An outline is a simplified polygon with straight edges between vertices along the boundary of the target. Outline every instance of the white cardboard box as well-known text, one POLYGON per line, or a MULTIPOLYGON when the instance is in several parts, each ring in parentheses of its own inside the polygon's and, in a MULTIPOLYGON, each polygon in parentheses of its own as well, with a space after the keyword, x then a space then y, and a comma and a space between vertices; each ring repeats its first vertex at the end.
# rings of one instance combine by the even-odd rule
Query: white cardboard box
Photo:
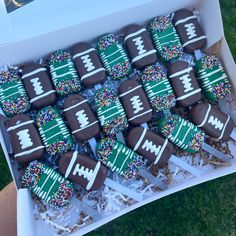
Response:
MULTIPOLYGON (((79 41, 89 41, 94 42, 98 36, 108 32, 117 33, 125 26, 131 23, 138 23, 143 24, 153 17, 158 15, 167 14, 184 7, 199 9, 201 15, 200 22, 207 36, 208 42, 207 48, 222 39, 220 51, 222 61, 234 87, 234 93, 236 90, 236 67, 224 36, 223 28, 219 4, 218 0, 156 0, 152 1, 140 1, 139 4, 128 5, 128 7, 123 6, 117 9, 105 4, 107 1, 101 3, 104 8, 102 14, 100 11, 96 18, 85 16, 84 20, 72 19, 77 12, 73 11, 67 26, 60 29, 56 27, 48 29, 48 33, 43 33, 39 35, 29 36, 22 34, 18 40, 13 43, 0 47, 0 66, 9 63, 11 64, 20 63, 39 58, 57 49, 66 48, 79 41), (106 6, 112 8, 112 11, 107 10, 106 6)), ((102 217, 98 220, 90 224, 83 227, 71 235, 77 236, 88 232, 134 209, 168 195, 195 185, 226 175, 236 172, 236 159, 232 159, 230 167, 222 167, 217 169, 210 167, 206 169, 202 169, 203 173, 201 176, 191 178, 180 184, 170 185, 167 190, 157 193, 118 212, 112 215, 102 217)), ((18 236, 51 235, 50 229, 41 221, 35 221, 32 212, 32 201, 29 192, 24 189, 18 189, 18 236)), ((15 176, 13 172, 2 134, 0 132, 0 140, 13 177, 15 176)), ((236 146, 230 147, 235 155, 236 153, 236 146)), ((120 5, 125 1, 119 1, 120 5)), ((97 9, 102 10, 101 6, 97 9)))

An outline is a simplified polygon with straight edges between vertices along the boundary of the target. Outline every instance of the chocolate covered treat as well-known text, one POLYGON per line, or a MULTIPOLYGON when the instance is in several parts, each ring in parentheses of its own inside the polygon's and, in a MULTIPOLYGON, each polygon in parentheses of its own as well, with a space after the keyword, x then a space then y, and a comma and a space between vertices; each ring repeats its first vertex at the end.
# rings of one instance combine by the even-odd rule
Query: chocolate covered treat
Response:
POLYGON ((150 37, 149 34, 146 29, 140 26, 140 25, 133 24, 126 27, 124 33, 124 42, 131 60, 131 62, 135 68, 140 69, 142 69, 147 66, 155 63, 157 60, 156 50, 155 50, 150 37))
POLYGON ((22 73, 22 79, 31 103, 32 104, 34 108, 39 109, 45 107, 43 106, 53 105, 56 103, 57 99, 56 92, 54 88, 48 73, 47 68, 46 68, 39 64, 31 63, 30 64, 26 64, 23 68, 22 73))
POLYGON ((105 87, 96 91, 94 95, 94 99, 96 111, 102 127, 104 132, 107 134, 105 135, 113 136, 120 132, 121 132, 128 127, 128 122, 125 113, 124 109, 121 104, 118 97, 115 92, 115 91, 109 88, 105 87))
POLYGON ((85 42, 83 42, 76 44, 73 48, 72 52, 72 56, 76 67, 80 77, 81 82, 87 87, 92 87, 97 84, 101 84, 105 81, 106 77, 106 73, 104 68, 103 67, 95 48, 93 48, 90 44, 85 42))
POLYGON ((18 67, 12 67, 7 71, 0 71, 0 104, 4 112, 7 116, 14 116, 12 115, 23 113, 27 111, 30 107, 30 105, 29 100, 24 87, 21 80, 21 74, 18 67))
POLYGON ((44 146, 41 139, 33 120, 28 116, 24 114, 18 114, 20 115, 16 115, 9 119, 5 121, 6 128, 9 135, 13 150, 14 156, 18 162, 29 162, 34 160, 39 159, 44 155, 45 151, 44 146))
POLYGON ((202 99, 201 89, 200 89, 196 78, 192 67, 190 67, 188 63, 184 61, 178 61, 169 65, 168 69, 169 79, 175 94, 177 103, 178 105, 183 107, 187 107, 194 104, 200 100, 202 99))
POLYGON ((100 161, 96 161, 83 154, 79 154, 76 150, 75 152, 69 152, 62 155, 59 161, 59 169, 62 174, 69 180, 75 183, 79 184, 87 190, 92 191, 97 190, 101 188, 107 176, 108 172, 106 167, 102 165, 100 161))
POLYGON ((81 86, 79 77, 76 71, 76 69, 71 57, 71 56, 68 52, 59 50, 50 55, 49 63, 50 67, 50 71, 52 78, 53 83, 55 87, 57 93, 62 96, 77 92, 80 90, 81 86))
POLYGON ((149 162, 159 166, 161 168, 165 166, 167 162, 170 158, 173 152, 173 146, 168 140, 163 138, 157 134, 150 131, 142 127, 135 127, 128 132, 127 138, 127 142, 130 147, 136 152, 142 156, 149 161, 149 162))
POLYGON ((188 152, 193 153, 198 152, 202 146, 205 137, 205 133, 202 131, 196 126, 187 120, 177 115, 168 115, 170 116, 165 116, 158 120, 158 127, 160 134, 168 139, 177 146, 182 149, 188 152))
POLYGON ((152 109, 150 105, 147 97, 142 87, 139 83, 134 80, 127 80, 123 82, 122 82, 119 87, 119 96, 122 104, 124 108, 129 122, 134 125, 139 125, 143 123, 148 122, 152 117, 152 109))
POLYGON ((37 114, 37 125, 42 139, 47 151, 50 155, 54 155, 64 153, 68 151, 72 148, 73 143, 71 135, 69 131, 61 117, 59 112, 58 109, 57 109, 53 107, 49 106, 40 110, 37 114))
POLYGON ((183 9, 176 11, 174 14, 173 22, 182 43, 183 50, 187 53, 191 53, 196 50, 198 49, 202 49, 205 47, 206 43, 206 37, 197 19, 197 16, 191 11, 187 9, 183 9))
POLYGON ((195 68, 198 81, 204 94, 208 99, 213 101, 217 101, 225 97, 230 94, 231 94, 232 90, 232 88, 228 78, 220 61, 216 56, 212 55, 206 55, 196 62, 195 68))
POLYGON ((94 137, 99 133, 100 129, 99 123, 88 102, 83 96, 77 94, 73 94, 66 98, 64 104, 64 109, 63 111, 68 122, 68 124, 72 132, 77 139, 81 141, 86 141, 94 137))
POLYGON ((143 165, 144 164, 142 158, 137 154, 129 148, 123 144, 119 142, 109 138, 104 138, 98 143, 97 148, 97 156, 99 160, 100 160, 108 167, 113 171, 122 176, 126 179, 130 179, 138 175, 139 170, 143 165))
POLYGON ((209 104, 205 103, 201 103, 193 106, 191 111, 190 113, 192 121, 199 127, 201 128, 208 134, 214 138, 225 141, 228 140, 234 127, 234 125, 233 120, 229 117, 231 116, 227 115, 209 104))
POLYGON ((144 89, 148 97, 150 103, 153 109, 153 110, 157 112, 166 110, 171 108, 174 107, 176 102, 174 93, 167 77, 167 75, 164 68, 161 64, 157 63, 155 65, 149 66, 142 72, 141 77, 144 87, 144 89))
POLYGON ((67 180, 54 170, 42 163, 36 161, 30 163, 21 177, 21 181, 24 188, 27 188, 33 192, 37 196, 50 205, 57 208, 64 206, 69 204, 69 200, 73 193, 73 187, 72 183, 67 180))
POLYGON ((121 44, 118 43, 113 34, 108 34, 103 36, 99 39, 99 40, 97 44, 97 49, 103 64, 109 76, 113 79, 119 79, 131 73, 131 65, 127 56, 121 44))
POLYGON ((177 59, 182 55, 183 51, 180 40, 170 18, 171 17, 164 16, 160 16, 153 19, 149 26, 150 32, 155 46, 159 57, 165 62, 172 61, 177 59))

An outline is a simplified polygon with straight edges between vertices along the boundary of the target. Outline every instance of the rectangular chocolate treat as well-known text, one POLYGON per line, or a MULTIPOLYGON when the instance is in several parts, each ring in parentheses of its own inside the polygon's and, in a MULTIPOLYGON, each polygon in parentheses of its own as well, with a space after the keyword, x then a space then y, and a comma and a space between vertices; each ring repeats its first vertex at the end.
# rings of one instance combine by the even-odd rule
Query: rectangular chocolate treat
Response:
POLYGON ((190 113, 192 121, 199 127, 201 128, 208 134, 214 138, 225 141, 228 140, 234 127, 234 125, 233 121, 230 117, 230 116, 226 114, 215 108, 209 104, 205 103, 201 103, 194 106, 193 106, 191 111, 190 113))
POLYGON ((129 122, 134 125, 139 125, 143 123, 148 122, 152 117, 152 109, 150 105, 146 95, 142 87, 139 83, 134 80, 127 80, 123 82, 122 82, 119 87, 119 96, 122 104, 124 108, 129 122))
POLYGON ((124 42, 131 60, 131 62, 135 68, 140 69, 142 69, 147 66, 153 64, 157 61, 157 55, 148 32, 145 28, 144 28, 139 25, 133 24, 126 27, 124 33, 124 42))
POLYGON ((194 104, 200 100, 202 99, 201 89, 200 89, 196 78, 194 72, 193 68, 189 66, 187 62, 183 61, 178 61, 169 65, 168 69, 169 79, 176 97, 177 104, 180 106, 187 107, 194 104))
POLYGON ((198 49, 202 49, 205 47, 206 43, 206 37, 203 32, 201 27, 197 19, 197 15, 196 17, 193 12, 187 9, 183 9, 176 11, 174 14, 173 22, 182 43, 182 46, 185 52, 190 53, 198 49))
POLYGON ((87 100, 82 96, 77 94, 73 94, 66 98, 64 104, 64 109, 63 111, 68 122, 68 124, 72 132, 77 139, 81 141, 86 141, 96 136, 100 131, 99 121, 98 121, 89 104, 87 100))
POLYGON ((161 168, 165 166, 167 162, 170 158, 173 152, 174 147, 173 146, 168 140, 163 138, 157 134, 150 131, 144 128, 140 127, 135 127, 128 132, 127 138, 127 142, 130 147, 136 152, 142 156, 150 162, 161 167, 161 168))
POLYGON ((27 64, 23 67, 22 74, 23 83, 25 87, 30 100, 30 102, 33 106, 35 108, 39 109, 45 107, 43 106, 53 105, 56 103, 57 99, 56 92, 49 76, 47 69, 41 65, 40 64, 30 63, 31 64, 27 64))
POLYGON ((77 183, 83 187, 87 190, 92 191, 97 190, 101 188, 107 176, 108 172, 106 167, 102 165, 100 161, 95 161, 89 157, 82 154, 80 154, 76 151, 74 152, 69 152, 64 154, 60 157, 59 164, 59 171, 69 180, 75 183, 77 183))
POLYGON ((5 122, 6 128, 10 138, 13 150, 14 156, 18 162, 29 162, 34 160, 39 159, 44 155, 45 151, 44 146, 41 139, 33 120, 28 116, 24 114, 20 114, 14 116, 5 122))
POLYGON ((81 82, 87 87, 91 87, 97 84, 101 84, 105 81, 106 77, 106 73, 104 68, 103 67, 95 48, 93 48, 90 44, 85 42, 82 42, 75 45, 72 50, 72 56, 76 67, 80 77, 81 82))

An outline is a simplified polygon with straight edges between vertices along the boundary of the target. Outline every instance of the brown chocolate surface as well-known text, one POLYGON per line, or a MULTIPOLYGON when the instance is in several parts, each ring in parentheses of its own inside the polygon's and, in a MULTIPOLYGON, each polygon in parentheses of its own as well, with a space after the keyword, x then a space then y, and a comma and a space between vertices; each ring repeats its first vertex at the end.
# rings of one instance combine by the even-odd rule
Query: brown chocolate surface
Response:
POLYGON ((87 156, 82 154, 78 154, 78 152, 69 152, 62 155, 59 161, 59 170, 67 179, 71 181, 79 184, 87 190, 92 191, 100 189, 102 186, 108 173, 106 167, 99 162, 93 160, 87 156))
POLYGON ((57 101, 57 97, 52 83, 48 73, 47 68, 46 68, 39 64, 31 63, 25 65, 22 71, 22 79, 28 95, 30 99, 30 103, 32 104, 34 108, 38 109, 42 108, 46 106, 55 104, 57 101))
POLYGON ((77 94, 73 94, 66 98, 64 104, 64 110, 63 110, 69 126, 72 132, 77 139, 81 141, 86 141, 94 137, 100 132, 100 128, 99 123, 89 104, 86 99, 82 96, 77 94))
POLYGON ((28 116, 24 114, 20 114, 14 116, 5 122, 6 128, 10 137, 11 142, 14 155, 17 161, 22 162, 29 162, 38 159, 42 158, 45 152, 43 144, 33 120, 28 116))
POLYGON ((148 121, 152 118, 152 110, 146 95, 142 87, 139 83, 134 80, 126 80, 120 84, 118 91, 119 91, 119 97, 125 110, 128 120, 131 124, 135 125, 139 125, 148 121))
POLYGON ((207 103, 201 103, 193 106, 191 111, 190 113, 192 121, 201 128, 209 135, 213 137, 224 141, 228 140, 234 127, 234 125, 233 121, 229 116, 207 103))
POLYGON ((148 32, 147 30, 139 25, 133 24, 126 27, 124 33, 124 41, 133 66, 137 68, 138 69, 142 69, 147 66, 150 65, 154 64, 157 60, 156 50, 155 49, 152 43, 152 41, 148 32))
POLYGON ((174 92, 176 96, 177 105, 184 107, 187 107, 194 104, 200 100, 202 99, 202 97, 201 90, 199 86, 192 67, 189 67, 188 63, 184 61, 178 61, 169 65, 168 69, 169 79, 170 82, 174 92))
POLYGON ((205 35, 196 17, 195 18, 193 12, 187 9, 182 9, 177 11, 176 10, 173 20, 174 25, 176 29, 182 43, 185 52, 190 53, 198 49, 202 49, 205 47, 206 43, 206 38, 202 36, 204 36, 205 35))
POLYGON ((164 167, 171 156, 174 148, 172 144, 157 134, 141 127, 135 127, 128 132, 127 138, 127 142, 130 147, 135 151, 146 159, 150 162, 155 164, 162 168, 163 167, 164 167))
POLYGON ((81 80, 83 84, 87 87, 91 87, 97 84, 101 84, 105 81, 106 77, 106 73, 104 68, 103 67, 99 57, 96 51, 90 44, 85 42, 83 42, 76 44, 73 48, 72 52, 72 56, 74 61, 81 80))

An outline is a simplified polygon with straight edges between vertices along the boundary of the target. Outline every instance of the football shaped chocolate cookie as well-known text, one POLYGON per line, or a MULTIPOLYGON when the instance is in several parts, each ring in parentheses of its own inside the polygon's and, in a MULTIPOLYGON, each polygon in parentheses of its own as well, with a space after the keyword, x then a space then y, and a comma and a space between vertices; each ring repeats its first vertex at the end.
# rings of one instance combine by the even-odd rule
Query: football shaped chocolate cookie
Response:
POLYGON ((128 51, 128 53, 131 59, 131 64, 138 69, 142 69, 147 66, 155 63, 157 60, 156 50, 155 50, 150 37, 149 34, 146 29, 140 26, 140 25, 133 24, 131 25, 130 25, 125 28, 124 37, 124 42, 128 51))
POLYGON ((124 108, 129 122, 134 125, 139 125, 148 121, 152 118, 152 108, 142 87, 139 83, 134 80, 127 80, 123 82, 122 82, 119 87, 119 96, 122 104, 124 108))
POLYGON ((192 121, 199 127, 203 129, 206 133, 215 138, 219 140, 224 140, 222 141, 228 140, 234 127, 234 124, 232 120, 229 115, 227 115, 209 104, 205 103, 201 103, 193 106, 191 111, 190 113, 192 121))
POLYGON ((135 127, 128 132, 127 141, 128 145, 136 152, 152 163, 161 167, 165 166, 168 161, 170 158, 173 152, 174 147, 173 146, 168 140, 163 138, 157 134, 150 131, 144 128, 140 127, 135 127))
POLYGON ((30 64, 26 64, 23 68, 22 73, 22 77, 23 83, 25 87, 30 100, 30 102, 35 108, 39 109, 45 106, 55 104, 57 100, 56 93, 46 68, 39 64, 32 63, 30 64))
POLYGON ((183 9, 176 11, 174 15, 173 22, 182 43, 182 46, 185 52, 190 53, 198 49, 202 49, 205 47, 206 43, 206 37, 203 32, 201 27, 197 19, 197 15, 196 17, 193 12, 187 9, 183 9))
POLYGON ((59 161, 59 169, 62 174, 69 180, 71 181, 79 184, 87 190, 92 191, 97 190, 101 188, 107 176, 108 172, 105 166, 102 165, 100 161, 96 161, 83 154, 79 154, 76 150, 75 152, 69 152, 62 155, 59 161))
POLYGON ((201 90, 199 87, 197 80, 195 76, 193 68, 189 66, 187 62, 183 61, 178 61, 169 65, 168 69, 169 79, 176 97, 177 104, 184 107, 187 107, 194 104, 199 101, 202 97, 201 90))
POLYGON ((81 82, 87 87, 91 87, 97 84, 101 84, 105 81, 106 77, 106 73, 104 68, 103 67, 95 48, 93 48, 90 44, 85 42, 83 42, 76 44, 73 48, 72 52, 72 56, 75 63, 75 65, 79 74, 81 82))
POLYGON ((99 123, 88 102, 83 96, 77 94, 73 94, 66 98, 64 104, 64 109, 63 111, 68 122, 68 124, 72 132, 78 140, 82 141, 86 141, 94 137, 99 133, 100 129, 99 123))
POLYGON ((14 116, 8 120, 5 121, 6 128, 10 138, 13 150, 14 156, 19 162, 29 162, 40 158, 44 155, 45 151, 44 146, 41 139, 33 120, 28 116, 24 114, 20 114, 14 116))

